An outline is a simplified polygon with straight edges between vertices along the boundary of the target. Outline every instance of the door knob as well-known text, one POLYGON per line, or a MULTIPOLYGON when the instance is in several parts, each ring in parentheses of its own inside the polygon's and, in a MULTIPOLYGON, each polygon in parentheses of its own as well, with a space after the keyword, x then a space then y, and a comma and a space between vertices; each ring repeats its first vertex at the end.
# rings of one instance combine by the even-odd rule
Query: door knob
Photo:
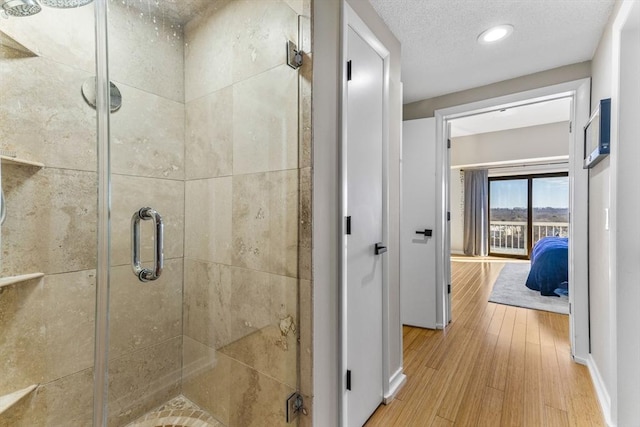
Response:
POLYGON ((387 252, 387 247, 382 245, 382 242, 375 244, 375 255, 379 255, 383 253, 387 252))
POLYGON ((425 236, 426 237, 431 237, 432 235, 432 230, 430 229, 425 229, 421 231, 416 231, 416 234, 421 234, 425 236))

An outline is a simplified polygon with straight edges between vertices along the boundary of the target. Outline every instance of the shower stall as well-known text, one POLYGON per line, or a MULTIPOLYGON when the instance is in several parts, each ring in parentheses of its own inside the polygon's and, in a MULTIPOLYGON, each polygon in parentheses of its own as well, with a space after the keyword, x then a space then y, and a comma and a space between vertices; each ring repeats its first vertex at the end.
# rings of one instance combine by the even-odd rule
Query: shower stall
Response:
POLYGON ((0 426, 281 426, 309 424, 311 360, 311 205, 311 57, 309 0, 0 0, 0 182, 4 220, 0 230, 0 426))

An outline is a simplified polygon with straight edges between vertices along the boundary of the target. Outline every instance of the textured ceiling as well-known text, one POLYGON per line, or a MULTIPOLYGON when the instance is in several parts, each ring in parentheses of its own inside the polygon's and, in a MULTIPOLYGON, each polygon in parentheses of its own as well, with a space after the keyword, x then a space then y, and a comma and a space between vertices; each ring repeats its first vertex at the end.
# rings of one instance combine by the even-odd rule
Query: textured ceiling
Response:
POLYGON ((591 60, 615 0, 369 0, 402 44, 402 80, 404 84, 404 103, 411 102, 484 85, 569 64, 591 60), (516 29, 508 39, 492 45, 481 45, 476 42, 478 34, 490 27, 506 23, 512 24, 516 29))

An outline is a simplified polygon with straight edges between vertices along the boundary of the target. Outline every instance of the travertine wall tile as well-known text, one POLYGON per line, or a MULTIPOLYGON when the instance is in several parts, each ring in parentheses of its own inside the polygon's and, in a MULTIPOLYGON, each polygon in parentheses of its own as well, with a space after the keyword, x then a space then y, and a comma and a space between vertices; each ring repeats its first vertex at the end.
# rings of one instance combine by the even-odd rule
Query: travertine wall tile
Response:
MULTIPOLYGON (((118 175, 114 174, 112 178, 112 245, 112 265, 131 265, 131 219, 134 213, 144 207, 151 207, 161 214, 164 222, 164 251, 165 259, 179 258, 183 256, 184 212, 184 181, 118 175)), ((153 261, 154 237, 154 229, 151 220, 141 221, 141 259, 146 262, 153 261)))
POLYGON ((128 4, 134 1, 139 4, 138 0, 122 0, 109 3, 109 72, 112 80, 179 102, 184 102, 184 43, 183 28, 170 22, 163 21, 161 14, 144 12, 128 4))
POLYGON ((233 139, 233 91, 231 87, 227 87, 203 97, 191 101, 186 104, 186 166, 186 179, 192 179, 210 178, 231 175, 232 171, 233 139))
POLYGON ((298 167, 298 73, 286 65, 282 65, 233 85, 233 173, 238 174, 293 169, 298 167))
POLYGON ((96 277, 95 269, 45 276, 43 284, 43 304, 42 309, 43 327, 46 332, 46 348, 44 352, 45 364, 45 381, 52 381, 93 366, 94 356, 96 277))
POLYGON ((7 216, 2 228, 2 275, 6 276, 37 272, 51 274, 95 268, 96 262, 96 197, 97 189, 96 174, 92 172, 45 168, 41 169, 30 167, 2 164, 2 180, 7 206, 7 216))
MULTIPOLYGON (((109 2, 109 37, 110 71, 111 79, 177 101, 184 102, 184 65, 183 28, 169 22, 161 22, 163 17, 145 14, 123 2, 109 2)), ((51 8, 43 8, 41 12, 26 19, 11 19, 1 21, 0 29, 29 49, 43 57, 95 74, 95 32, 94 5, 90 4, 82 7, 61 9, 51 8)))
POLYGON ((283 400, 295 390, 241 363, 197 342, 185 337, 184 349, 185 359, 183 392, 185 396, 206 410, 227 426, 286 426, 283 400))
POLYGON ((185 257, 224 264, 231 264, 232 214, 232 177, 223 177, 213 179, 186 181, 185 244, 185 257))
MULTIPOLYGON (((230 135, 233 151, 229 195, 232 201, 231 226, 218 225, 214 231, 201 230, 202 208, 186 216, 187 235, 185 269, 184 346, 186 367, 188 358, 201 361, 197 366, 216 366, 197 375, 184 376, 184 393, 228 425, 284 425, 283 400, 298 384, 298 258, 307 259, 298 254, 299 198, 299 156, 298 73, 285 65, 285 47, 287 39, 298 42, 296 8, 304 8, 303 2, 261 1, 238 0, 224 4, 212 15, 187 25, 187 100, 196 98, 206 106, 207 94, 224 87, 224 96, 230 98, 232 129, 213 123, 203 138, 212 139, 211 133, 230 135), (224 242, 231 236, 231 259, 204 258, 194 241, 209 242, 214 233, 225 233, 215 241, 224 242), (225 24, 233 27, 220 38, 231 41, 232 51, 207 47, 208 51, 198 51, 205 37, 226 29, 225 24), (197 75, 206 77, 191 82, 189 76, 197 75), (197 260, 214 261, 232 266, 205 263, 197 260), (192 227, 201 234, 188 232, 192 227)), ((187 182, 187 212, 191 210, 190 199, 212 199, 202 183, 187 182)), ((190 111, 187 105, 187 123, 202 124, 201 111, 190 111)), ((187 151, 194 149, 189 140, 194 131, 187 131, 187 151)), ((208 173, 195 164, 194 173, 208 173)), ((203 177, 192 174, 187 162, 187 177, 203 177)), ((205 129, 195 127, 200 134, 205 129)))
POLYGON ((42 57, 72 66, 90 73, 95 74, 95 12, 93 3, 82 7, 65 9, 49 8, 43 7, 41 12, 25 19, 8 19, 0 22, 0 29, 24 46, 42 57))
POLYGON ((122 426, 137 418, 142 414, 162 404, 178 394, 180 390, 181 369, 182 361, 182 338, 178 336, 162 343, 131 353, 110 361, 109 372, 109 426, 122 426))
POLYGON ((194 260, 185 257, 183 312, 183 330, 185 335, 206 345, 213 348, 218 348, 229 342, 232 336, 232 319, 228 317, 233 288, 231 280, 231 270, 229 266, 194 260))
POLYGON ((225 425, 229 425, 229 413, 231 406, 231 388, 237 386, 232 369, 234 362, 228 357, 217 352, 213 349, 184 335, 183 352, 183 367, 182 390, 184 395, 202 408, 206 410, 225 425))
POLYGON ((232 267, 232 279, 233 291, 231 302, 228 307, 229 313, 234 315, 232 324, 236 327, 241 327, 240 334, 234 334, 232 342, 246 335, 251 331, 264 328, 269 325, 278 326, 284 321, 283 328, 287 333, 297 328, 297 284, 294 278, 261 272, 242 268, 232 267), (287 324, 291 325, 289 329, 285 329, 287 324), (241 329, 243 324, 246 329, 241 329), (287 323, 290 319, 292 324, 287 323))
POLYGON ((229 356, 276 380, 293 388, 297 388, 298 366, 297 360, 298 356, 298 326, 291 317, 282 319, 277 325, 269 325, 239 339, 220 349, 220 352, 229 356))
POLYGON ((187 258, 185 262, 184 319, 184 334, 209 346, 217 349, 239 340, 263 328, 270 327, 278 328, 282 326, 284 340, 272 343, 281 347, 289 345, 288 337, 297 336, 297 284, 295 279, 251 270, 192 260, 187 258))
POLYGON ((93 369, 87 369, 65 377, 52 382, 41 385, 22 401, 0 416, 0 427, 23 427, 44 426, 48 427, 69 426, 88 426, 92 424, 93 408, 93 369))
POLYGON ((276 427, 280 426, 286 427, 285 408, 282 400, 292 394, 294 389, 279 382, 245 365, 236 362, 232 368, 235 386, 231 390, 231 401, 229 425, 251 427, 265 426, 276 427))
POLYGON ((36 392, 40 396, 44 397, 46 412, 44 417, 46 420, 45 426, 84 426, 91 425, 93 414, 93 369, 89 368, 41 386, 36 392))
POLYGON ((182 334, 182 290, 183 264, 181 259, 166 260, 164 271, 157 281, 144 283, 139 281, 133 273, 130 266, 112 267, 111 286, 110 315, 110 339, 109 346, 110 358, 115 358, 153 345, 157 345, 182 334))
POLYGON ((232 84, 232 70, 234 43, 234 30, 236 22, 234 11, 228 4, 236 2, 227 2, 218 8, 213 9, 203 16, 195 19, 185 26, 185 101, 188 102, 192 100, 219 90, 232 84))
POLYGON ((91 74, 45 58, 33 57, 13 60, 2 60, 0 67, 0 124, 0 148, 15 151, 19 157, 44 163, 49 167, 92 171, 96 171, 96 113, 84 100, 80 92, 80 87, 91 74))
POLYGON ((42 312, 43 308, 42 279, 35 279, 30 281, 0 288, 0 396, 8 394, 34 384, 43 383, 45 375, 45 357, 46 331, 44 327, 42 312))
MULTIPOLYGON (((286 42, 291 40, 297 43, 298 35, 298 25, 296 13, 286 4, 280 1, 266 1, 236 0, 227 7, 234 9, 234 43, 232 73, 234 83, 257 75, 282 64, 286 64, 286 42)), ((294 75, 298 74, 290 69, 294 75)), ((294 91, 292 98, 296 98, 294 91)), ((250 101, 257 101, 253 97, 250 101)), ((276 81, 272 85, 277 86, 276 81)))
POLYGON ((146 177, 166 178, 180 180, 184 179, 184 149, 185 119, 184 104, 125 85, 117 83, 123 99, 121 109, 111 115, 111 153, 113 173, 146 177))
POLYGON ((297 277, 298 215, 298 170, 285 171, 233 176, 233 264, 239 266, 286 276, 297 277))

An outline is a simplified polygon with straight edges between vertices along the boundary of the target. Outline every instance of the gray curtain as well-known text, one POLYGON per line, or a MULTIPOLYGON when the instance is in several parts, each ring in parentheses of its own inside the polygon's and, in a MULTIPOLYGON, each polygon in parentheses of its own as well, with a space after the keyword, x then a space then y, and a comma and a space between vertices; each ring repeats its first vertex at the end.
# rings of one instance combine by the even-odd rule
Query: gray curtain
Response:
POLYGON ((464 173, 464 251, 465 255, 474 256, 488 256, 488 228, 489 224, 488 215, 488 170, 485 169, 481 170, 466 170, 464 173))

